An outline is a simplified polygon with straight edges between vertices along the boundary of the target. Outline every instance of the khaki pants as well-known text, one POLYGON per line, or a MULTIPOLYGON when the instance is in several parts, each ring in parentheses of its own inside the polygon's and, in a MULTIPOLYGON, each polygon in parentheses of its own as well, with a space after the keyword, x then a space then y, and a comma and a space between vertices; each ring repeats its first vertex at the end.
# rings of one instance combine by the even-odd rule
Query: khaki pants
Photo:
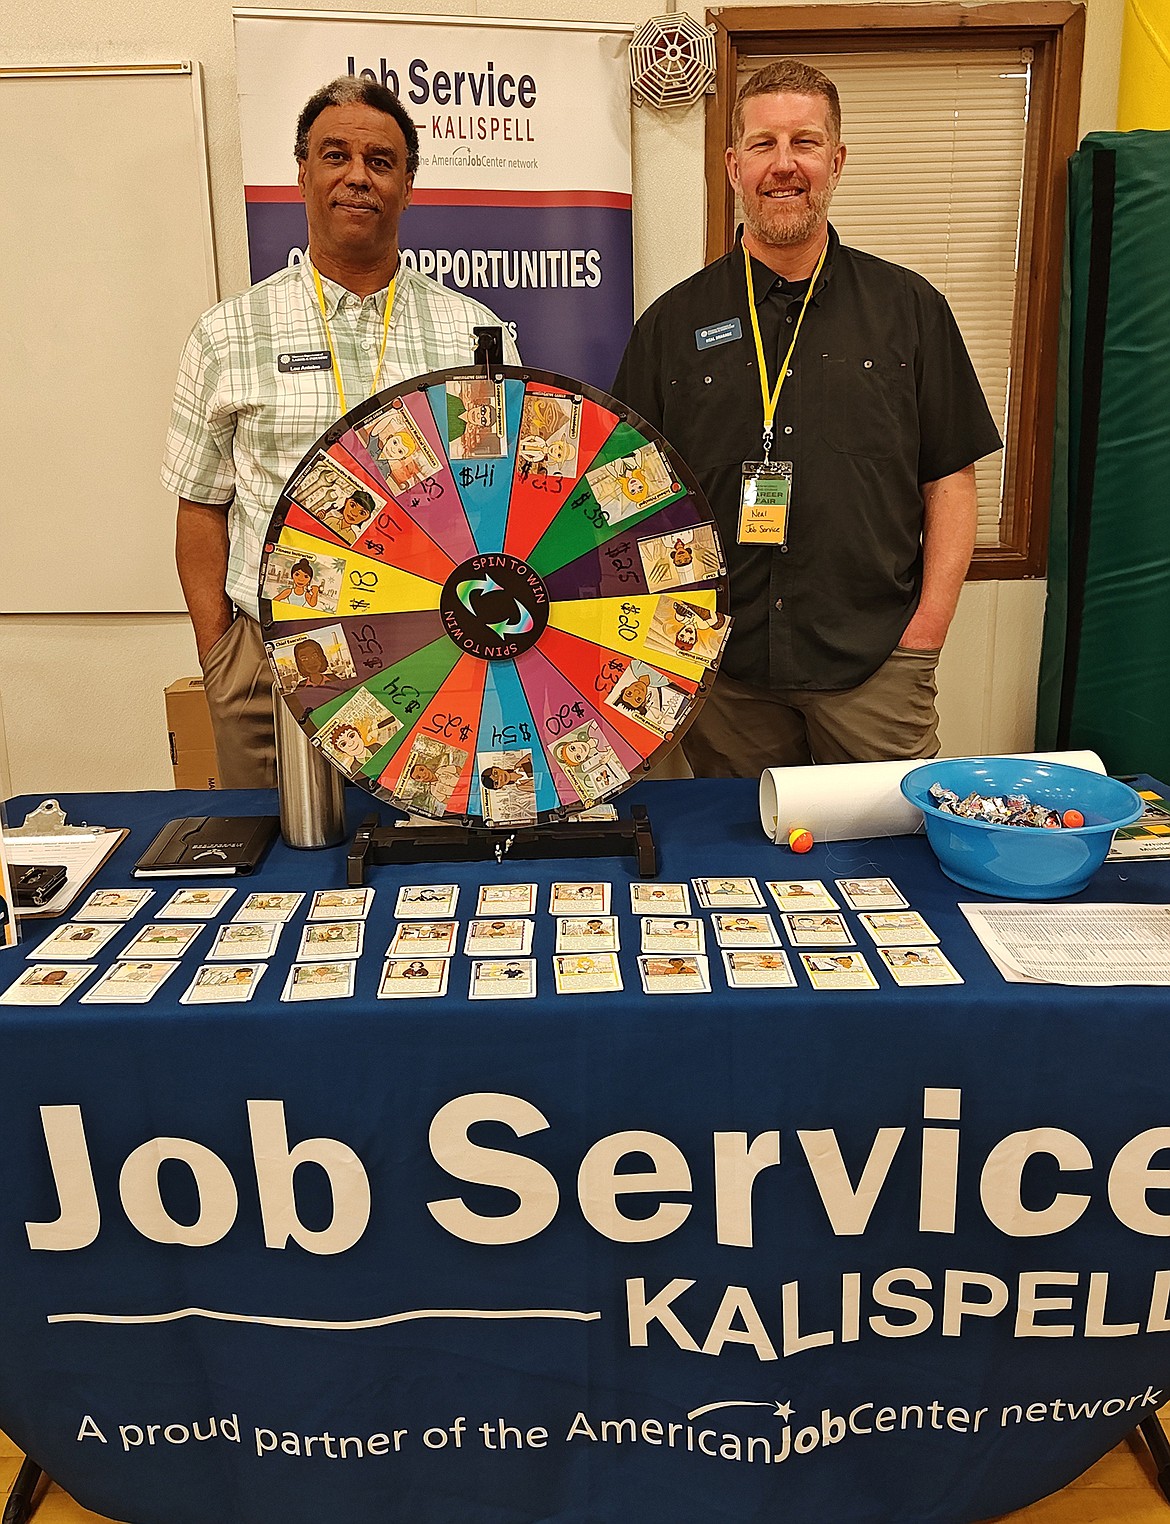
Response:
POLYGON ((936 671, 939 652, 897 649, 871 677, 854 689, 839 692, 788 690, 772 693, 718 674, 700 713, 683 738, 683 749, 697 777, 757 777, 768 767, 865 761, 928 758, 937 755, 936 671))
POLYGON ((207 654, 203 664, 204 681, 216 742, 221 787, 227 788, 270 788, 276 785, 275 745, 273 713, 273 677, 257 622, 239 612, 230 627, 207 654))

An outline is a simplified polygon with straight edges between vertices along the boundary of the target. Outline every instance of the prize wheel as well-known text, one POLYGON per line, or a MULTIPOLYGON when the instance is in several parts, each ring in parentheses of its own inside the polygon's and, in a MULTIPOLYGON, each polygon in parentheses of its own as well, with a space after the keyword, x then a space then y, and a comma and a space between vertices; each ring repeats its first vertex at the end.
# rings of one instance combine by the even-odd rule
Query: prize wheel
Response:
POLYGON ((724 555, 713 516, 689 469, 656 431, 604 393, 561 375, 513 367, 437 371, 380 392, 346 414, 315 443, 285 487, 269 527, 260 569, 260 622, 278 688, 310 740, 349 779, 404 811, 496 828, 554 820, 612 799, 672 747, 695 716, 718 666, 730 627, 724 555))

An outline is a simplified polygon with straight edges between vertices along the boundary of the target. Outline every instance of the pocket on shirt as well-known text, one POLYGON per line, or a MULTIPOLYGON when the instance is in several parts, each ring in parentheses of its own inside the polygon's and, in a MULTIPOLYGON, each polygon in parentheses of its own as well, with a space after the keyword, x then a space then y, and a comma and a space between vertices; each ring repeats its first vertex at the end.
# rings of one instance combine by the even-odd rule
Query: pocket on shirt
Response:
POLYGON ((820 359, 822 400, 820 429, 823 440, 836 452, 885 460, 903 452, 908 437, 916 458, 918 432, 913 370, 909 363, 890 358, 860 357, 840 358, 824 355, 820 359))
POLYGON ((698 443, 704 460, 716 463, 739 462, 758 453, 760 402, 754 363, 745 356, 735 359, 721 354, 669 379, 666 388, 662 434, 687 458, 687 444, 698 443), (754 398, 754 406, 747 409, 753 424, 748 428, 741 398, 754 398))

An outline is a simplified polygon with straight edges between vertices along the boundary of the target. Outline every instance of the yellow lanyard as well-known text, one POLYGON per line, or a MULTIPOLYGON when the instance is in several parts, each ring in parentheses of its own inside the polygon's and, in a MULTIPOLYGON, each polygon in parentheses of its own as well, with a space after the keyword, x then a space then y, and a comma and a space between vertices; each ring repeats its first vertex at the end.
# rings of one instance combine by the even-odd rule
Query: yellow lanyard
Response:
POLYGON ((781 392, 812 294, 826 258, 828 246, 827 240, 814 269, 795 327, 794 333, 774 388, 769 390, 766 363, 755 299, 750 256, 747 249, 743 247, 749 310, 757 354, 764 419, 763 442, 765 460, 769 460, 774 434, 774 421, 781 392))
MULTIPOLYGON (((327 316, 323 290, 320 277, 316 267, 310 263, 320 310, 325 331, 340 408, 341 416, 348 412, 340 368, 327 316)), ((382 344, 370 392, 371 397, 376 393, 387 346, 389 325, 395 290, 396 276, 389 283, 386 296, 382 344)))

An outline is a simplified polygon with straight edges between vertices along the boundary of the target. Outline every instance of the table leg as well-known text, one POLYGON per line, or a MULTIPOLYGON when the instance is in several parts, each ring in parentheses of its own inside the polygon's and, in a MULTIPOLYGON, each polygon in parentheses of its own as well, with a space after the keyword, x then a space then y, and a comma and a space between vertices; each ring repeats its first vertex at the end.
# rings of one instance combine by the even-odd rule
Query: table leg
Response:
POLYGON ((1144 1418, 1139 1425, 1139 1430, 1153 1457, 1157 1470, 1157 1483, 1165 1498, 1170 1502, 1170 1445, 1156 1413, 1144 1418))
POLYGON ((41 1467, 27 1456, 23 1461, 12 1488, 3 1515, 2 1524, 26 1524, 32 1511, 33 1497, 38 1483, 43 1473, 41 1467))

